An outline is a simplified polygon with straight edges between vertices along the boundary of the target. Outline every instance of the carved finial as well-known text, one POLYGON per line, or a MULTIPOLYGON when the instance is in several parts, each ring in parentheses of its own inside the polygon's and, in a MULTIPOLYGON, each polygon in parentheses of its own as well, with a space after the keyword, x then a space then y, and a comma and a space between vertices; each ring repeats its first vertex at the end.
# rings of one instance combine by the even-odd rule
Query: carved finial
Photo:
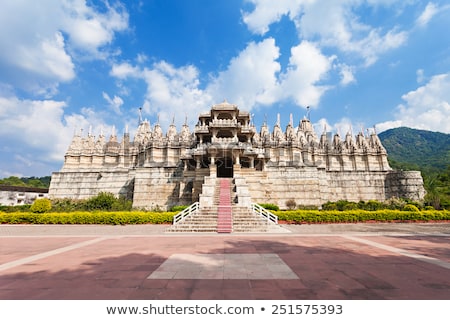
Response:
POLYGON ((101 125, 100 130, 100 136, 104 136, 103 129, 103 125, 101 125))
POLYGON ((111 134, 112 136, 116 136, 116 130, 115 125, 112 126, 112 130, 111 134))
POLYGON ((289 125, 292 126, 293 126, 293 115, 294 114, 290 113, 290 118, 289 125))
POLYGON ((185 112, 185 118, 184 125, 187 126, 187 115, 185 112))
POLYGON ((265 114, 264 117, 264 124, 262 125, 266 126, 267 124, 267 114, 265 114))
POLYGON ((278 113, 277 116, 277 120, 276 125, 279 126, 280 126, 280 113, 278 113))
POLYGON ((128 134, 129 132, 128 133, 129 129, 128 124, 126 124, 125 129, 125 134, 128 134))
POLYGON ((310 120, 310 106, 307 106, 306 108, 307 110, 306 115, 306 119, 310 120))

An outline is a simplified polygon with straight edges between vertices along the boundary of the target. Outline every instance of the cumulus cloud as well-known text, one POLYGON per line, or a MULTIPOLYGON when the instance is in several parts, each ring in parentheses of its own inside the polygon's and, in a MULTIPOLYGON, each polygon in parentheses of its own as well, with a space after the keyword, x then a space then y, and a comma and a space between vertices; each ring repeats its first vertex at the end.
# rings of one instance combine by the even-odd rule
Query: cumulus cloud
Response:
POLYGON ((280 20, 285 15, 289 14, 292 19, 300 13, 301 5, 308 1, 300 0, 281 0, 277 1, 265 0, 249 0, 254 6, 254 10, 251 12, 243 12, 243 20, 252 32, 263 35, 268 31, 271 24, 280 20))
POLYGON ((258 43, 252 42, 234 58, 230 62, 226 70, 220 73, 213 79, 206 90, 214 98, 220 100, 226 99, 244 107, 249 110, 257 104, 267 105, 273 103, 276 99, 274 92, 277 82, 277 74, 281 68, 277 60, 280 54, 273 38, 268 38, 258 43))
POLYGON ((128 14, 122 6, 118 5, 114 7, 110 5, 107 1, 103 3, 105 7, 103 12, 97 12, 94 8, 87 5, 85 1, 68 1, 62 3, 62 10, 64 14, 62 25, 65 31, 69 33, 69 41, 77 48, 89 51, 97 55, 99 49, 113 40, 115 32, 124 30, 128 28, 128 14))
POLYGON ((429 82, 413 91, 411 91, 402 96, 404 103, 396 107, 395 120, 378 124, 376 127, 383 131, 391 128, 403 126, 419 129, 444 132, 445 133, 450 133, 450 128, 448 124, 450 123, 450 73, 433 76, 429 82))
POLYGON ((121 6, 110 6, 107 1, 103 2, 104 8, 100 9, 90 6, 86 1, 76 0, 57 1, 53 0, 43 0, 30 2, 16 1, 8 1, 2 4, 2 9, 0 13, 0 29, 9 31, 0 33, 0 47, 5 49, 0 51, 0 81, 7 81, 16 86, 36 94, 42 94, 51 95, 55 93, 59 83, 73 80, 75 76, 75 60, 81 58, 103 58, 106 53, 101 50, 111 43, 116 32, 125 30, 128 26, 128 14, 121 6))
POLYGON ((67 105, 65 101, 47 100, 37 100, 21 99, 15 96, 0 96, 0 135, 2 139, 2 149, 3 156, 0 161, 9 161, 8 167, 15 167, 15 172, 24 175, 47 175, 56 163, 62 163, 66 151, 69 145, 75 130, 84 129, 85 134, 91 125, 94 132, 99 132, 100 127, 108 127, 92 109, 85 108, 79 113, 64 115, 67 105), (30 166, 30 173, 26 170, 30 166))
POLYGON ((139 79, 145 81, 147 87, 144 99, 141 107, 145 116, 151 115, 154 119, 158 118, 162 125, 166 126, 171 123, 174 117, 178 125, 184 122, 186 116, 191 124, 194 122, 199 112, 206 108, 212 101, 208 93, 200 88, 199 72, 197 68, 191 65, 183 66, 178 68, 165 61, 154 62, 150 67, 142 66, 133 66, 128 63, 113 64, 110 74, 124 82, 129 79, 139 79))
POLYGON ((345 53, 356 53, 363 61, 366 66, 374 63, 380 55, 405 43, 408 33, 395 29, 383 30, 361 22, 354 11, 363 5, 369 5, 373 7, 384 5, 389 6, 398 1, 370 1, 356 0, 330 1, 326 2, 309 0, 278 1, 258 0, 250 0, 254 5, 253 11, 243 13, 243 20, 252 32, 262 34, 268 31, 271 24, 280 21, 283 16, 287 16, 297 26, 299 37, 304 40, 317 41, 323 46, 334 47, 345 53))
POLYGON ((165 61, 154 62, 150 67, 136 66, 126 62, 113 65, 110 74, 120 80, 125 87, 127 79, 140 79, 146 82, 147 90, 142 106, 144 114, 159 116, 160 123, 167 124, 175 114, 179 123, 184 120, 185 113, 192 124, 200 111, 206 111, 212 103, 216 103, 225 99, 247 110, 287 100, 291 100, 297 105, 302 107, 318 105, 320 98, 330 87, 323 84, 332 68, 334 56, 326 57, 314 43, 306 41, 292 48, 288 66, 285 71, 281 71, 281 67, 278 61, 280 54, 273 38, 268 38, 258 42, 251 42, 237 55, 230 62, 224 70, 210 77, 208 84, 203 88, 199 78, 199 70, 191 65, 176 67, 165 61))
POLYGON ((280 76, 280 84, 276 89, 280 98, 288 99, 291 98, 297 105, 305 107, 309 105, 313 106, 317 105, 323 93, 329 88, 318 83, 325 78, 331 67, 335 56, 327 57, 321 53, 320 49, 313 43, 304 40, 301 44, 292 48, 288 67, 285 73, 280 76))

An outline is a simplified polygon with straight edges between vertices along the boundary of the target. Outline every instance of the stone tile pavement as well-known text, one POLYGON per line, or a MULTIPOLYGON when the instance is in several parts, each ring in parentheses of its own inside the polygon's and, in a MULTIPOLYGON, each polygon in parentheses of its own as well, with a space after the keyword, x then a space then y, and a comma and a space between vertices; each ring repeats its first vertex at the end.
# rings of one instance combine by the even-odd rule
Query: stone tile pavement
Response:
POLYGON ((281 234, 168 234, 163 232, 167 226, 27 226, 0 225, 0 299, 107 299, 209 299, 414 299, 450 299, 450 223, 433 224, 368 224, 283 226, 290 232, 281 234))

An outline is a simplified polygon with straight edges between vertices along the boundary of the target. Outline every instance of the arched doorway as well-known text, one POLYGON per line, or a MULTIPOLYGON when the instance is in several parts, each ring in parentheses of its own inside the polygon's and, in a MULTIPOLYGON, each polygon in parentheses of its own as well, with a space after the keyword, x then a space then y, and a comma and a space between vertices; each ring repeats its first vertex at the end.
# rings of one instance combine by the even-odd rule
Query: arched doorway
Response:
POLYGON ((216 163, 217 167, 217 177, 229 178, 233 177, 233 162, 232 158, 226 157, 225 158, 221 158, 217 159, 216 163))

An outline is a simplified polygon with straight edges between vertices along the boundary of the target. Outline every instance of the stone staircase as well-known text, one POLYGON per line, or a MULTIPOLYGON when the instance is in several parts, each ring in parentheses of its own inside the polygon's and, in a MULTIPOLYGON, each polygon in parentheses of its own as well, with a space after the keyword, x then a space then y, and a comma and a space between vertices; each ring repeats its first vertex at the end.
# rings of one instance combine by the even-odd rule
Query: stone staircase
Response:
POLYGON ((287 232, 287 230, 259 215, 254 213, 251 208, 251 202, 245 182, 242 178, 231 179, 231 178, 208 178, 205 182, 200 201, 199 210, 191 213, 185 217, 179 222, 168 228, 165 232, 201 232, 224 233, 259 233, 272 232, 274 233, 287 232))
POLYGON ((216 187, 216 195, 218 192, 218 202, 217 209, 218 213, 217 228, 217 233, 231 233, 233 229, 233 218, 231 200, 231 184, 230 179, 226 179, 222 178, 223 179, 219 179, 219 186, 218 191, 216 187))

